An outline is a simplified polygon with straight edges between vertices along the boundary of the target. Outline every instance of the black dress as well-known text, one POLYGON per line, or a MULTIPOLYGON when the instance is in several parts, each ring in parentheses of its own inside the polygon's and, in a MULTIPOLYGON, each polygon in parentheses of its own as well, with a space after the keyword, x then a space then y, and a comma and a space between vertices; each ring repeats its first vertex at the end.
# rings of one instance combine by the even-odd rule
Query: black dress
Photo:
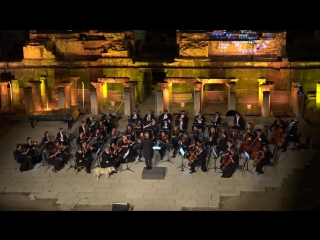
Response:
POLYGON ((222 176, 220 177, 227 178, 233 177, 232 176, 235 171, 236 171, 239 165, 239 156, 240 155, 236 154, 231 158, 233 159, 234 163, 231 162, 226 168, 223 172, 222 176))

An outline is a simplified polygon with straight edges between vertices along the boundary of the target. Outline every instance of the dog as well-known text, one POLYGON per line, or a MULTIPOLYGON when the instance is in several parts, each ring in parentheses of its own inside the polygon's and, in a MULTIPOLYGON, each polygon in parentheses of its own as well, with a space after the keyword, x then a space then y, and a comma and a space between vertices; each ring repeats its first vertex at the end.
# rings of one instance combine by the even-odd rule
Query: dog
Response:
POLYGON ((117 170, 113 167, 103 168, 101 168, 98 167, 94 169, 94 172, 93 177, 97 176, 97 180, 99 180, 99 176, 104 174, 105 175, 105 179, 109 178, 111 173, 117 170))

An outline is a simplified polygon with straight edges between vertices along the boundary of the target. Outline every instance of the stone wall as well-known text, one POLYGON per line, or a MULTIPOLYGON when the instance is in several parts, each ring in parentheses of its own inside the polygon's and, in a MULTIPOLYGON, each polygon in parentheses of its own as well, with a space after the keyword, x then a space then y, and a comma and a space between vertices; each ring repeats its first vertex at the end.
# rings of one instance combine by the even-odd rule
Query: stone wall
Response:
POLYGON ((204 96, 204 101, 216 103, 223 102, 227 102, 228 100, 228 92, 226 91, 205 91, 203 92, 204 96))

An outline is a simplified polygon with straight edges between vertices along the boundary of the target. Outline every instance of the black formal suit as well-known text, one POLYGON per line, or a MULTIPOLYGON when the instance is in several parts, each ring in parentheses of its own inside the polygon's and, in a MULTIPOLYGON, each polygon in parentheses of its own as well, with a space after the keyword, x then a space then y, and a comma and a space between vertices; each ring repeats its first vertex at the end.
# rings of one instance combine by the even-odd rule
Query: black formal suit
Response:
POLYGON ((221 117, 216 118, 212 119, 211 118, 212 125, 215 127, 219 127, 220 126, 222 121, 221 117))
POLYGON ((179 122, 177 126, 180 130, 186 131, 187 129, 187 123, 184 121, 180 122, 179 122))
POLYGON ((288 143, 291 141, 297 143, 299 143, 299 139, 297 133, 297 127, 295 123, 290 129, 288 132, 288 134, 284 141, 284 142, 281 148, 282 148, 284 152, 285 151, 287 150, 288 143))
POLYGON ((283 120, 277 121, 279 120, 275 120, 270 126, 269 128, 271 131, 274 127, 275 129, 277 125, 280 124, 282 128, 282 130, 285 130, 285 126, 286 128, 285 123, 283 120))
POLYGON ((86 167, 87 171, 87 173, 88 173, 92 172, 90 170, 91 166, 91 162, 85 158, 85 155, 84 157, 81 153, 80 154, 78 150, 75 154, 77 166, 82 166, 86 167))
POLYGON ((168 121, 165 125, 164 121, 162 124, 161 122, 161 128, 162 130, 166 130, 171 131, 171 125, 168 121))
POLYGON ((145 159, 145 163, 147 168, 151 168, 152 163, 152 159, 154 154, 153 145, 154 147, 153 139, 151 138, 144 138, 141 143, 140 146, 140 151, 142 151, 142 154, 145 159))
POLYGON ((194 119, 194 124, 202 124, 202 126, 205 122, 205 118, 202 114, 201 116, 197 115, 194 119))
POLYGON ((22 154, 17 148, 13 153, 14 157, 17 162, 21 164, 20 169, 21 172, 30 170, 34 168, 34 164, 31 159, 32 158, 27 158, 26 154, 22 154))
POLYGON ((119 161, 115 158, 116 157, 110 154, 112 153, 106 153, 105 150, 102 154, 101 167, 104 168, 112 167, 117 168, 120 166, 120 161, 119 161))
POLYGON ((77 147, 78 146, 82 146, 82 145, 85 140, 86 139, 82 139, 79 137, 77 137, 76 142, 77 147))
POLYGON ((201 166, 201 170, 205 172, 207 171, 206 162, 205 157, 206 159, 205 151, 203 150, 195 157, 197 157, 196 162, 195 160, 192 164, 191 162, 191 172, 195 172, 195 167, 197 166, 201 166))
POLYGON ((209 131, 208 141, 209 139, 209 144, 210 146, 217 145, 217 140, 218 136, 217 132, 211 133, 209 131))
POLYGON ((228 178, 232 177, 233 173, 235 172, 239 165, 239 156, 240 155, 236 154, 231 158, 233 159, 234 163, 231 162, 226 168, 223 172, 222 176, 220 177, 224 178, 228 178))
POLYGON ((178 142, 177 141, 176 145, 172 154, 172 158, 176 158, 175 157, 177 153, 180 148, 180 147, 185 151, 187 151, 189 149, 190 143, 190 138, 188 137, 184 139, 182 135, 182 137, 180 140, 180 136, 177 140, 178 142), (181 139, 181 143, 180 144, 178 143, 181 139))
POLYGON ((178 124, 179 123, 179 119, 182 118, 183 119, 183 123, 184 121, 187 125, 188 121, 188 118, 184 113, 183 118, 181 114, 180 114, 176 117, 175 122, 175 124, 178 124))
POLYGON ((87 116, 86 121, 87 126, 91 126, 94 122, 94 119, 89 117, 88 118, 87 116))
POLYGON ((228 148, 227 142, 227 138, 224 138, 220 140, 218 145, 217 148, 217 152, 219 153, 221 152, 225 152, 228 148))
POLYGON ((79 132, 79 134, 83 132, 86 134, 87 132, 85 128, 84 126, 83 128, 82 124, 79 128, 78 134, 79 132))
POLYGON ((240 116, 237 124, 237 119, 235 115, 234 117, 234 122, 233 120, 234 124, 235 125, 231 128, 233 129, 244 130, 245 128, 245 122, 243 118, 243 117, 240 116))
POLYGON ((131 114, 129 121, 130 122, 135 122, 139 120, 140 118, 139 114, 131 114))
POLYGON ((165 114, 160 115, 159 119, 157 120, 161 121, 164 121, 165 119, 169 120, 168 123, 172 121, 172 116, 170 113, 166 114, 166 117, 165 114))
POLYGON ((269 143, 265 134, 261 133, 259 138, 257 140, 258 135, 255 131, 253 138, 253 142, 256 138, 256 142, 255 142, 257 145, 257 142, 260 142, 261 148, 260 146, 259 151, 261 151, 263 147, 263 145, 267 145, 269 143))
POLYGON ((148 120, 148 115, 147 113, 144 117, 143 121, 146 122, 151 122, 152 119, 154 119, 154 115, 152 114, 150 114, 150 118, 149 119, 151 120, 148 120))

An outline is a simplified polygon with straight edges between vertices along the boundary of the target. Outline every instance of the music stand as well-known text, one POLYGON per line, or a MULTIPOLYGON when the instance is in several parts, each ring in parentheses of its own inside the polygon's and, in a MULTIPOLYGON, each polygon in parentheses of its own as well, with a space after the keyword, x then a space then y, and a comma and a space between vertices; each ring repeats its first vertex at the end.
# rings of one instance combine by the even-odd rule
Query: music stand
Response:
POLYGON ((214 157, 214 167, 212 168, 207 168, 210 169, 215 169, 215 173, 216 171, 216 169, 221 169, 217 167, 216 166, 216 162, 219 156, 218 155, 213 147, 211 149, 213 153, 214 157))
POLYGON ((186 167, 184 164, 184 160, 183 157, 185 156, 185 152, 182 147, 180 147, 180 151, 182 158, 182 162, 180 166, 179 165, 178 169, 181 168, 181 171, 184 171, 186 167))
POLYGON ((170 148, 170 144, 167 144, 166 150, 165 151, 167 154, 167 160, 165 160, 161 161, 161 163, 165 162, 169 162, 173 164, 173 162, 172 162, 170 157, 169 156, 170 148))
POLYGON ((244 153, 246 157, 246 159, 244 163, 244 168, 246 165, 246 169, 243 169, 243 171, 247 171, 253 174, 251 170, 249 170, 248 165, 249 159, 250 161, 250 156, 248 152, 244 151, 244 153))
POLYGON ((127 158, 130 152, 130 149, 128 149, 128 151, 124 154, 123 158, 125 159, 126 163, 126 168, 121 171, 122 172, 127 170, 133 172, 135 172, 129 168, 128 163, 128 159, 127 158))

